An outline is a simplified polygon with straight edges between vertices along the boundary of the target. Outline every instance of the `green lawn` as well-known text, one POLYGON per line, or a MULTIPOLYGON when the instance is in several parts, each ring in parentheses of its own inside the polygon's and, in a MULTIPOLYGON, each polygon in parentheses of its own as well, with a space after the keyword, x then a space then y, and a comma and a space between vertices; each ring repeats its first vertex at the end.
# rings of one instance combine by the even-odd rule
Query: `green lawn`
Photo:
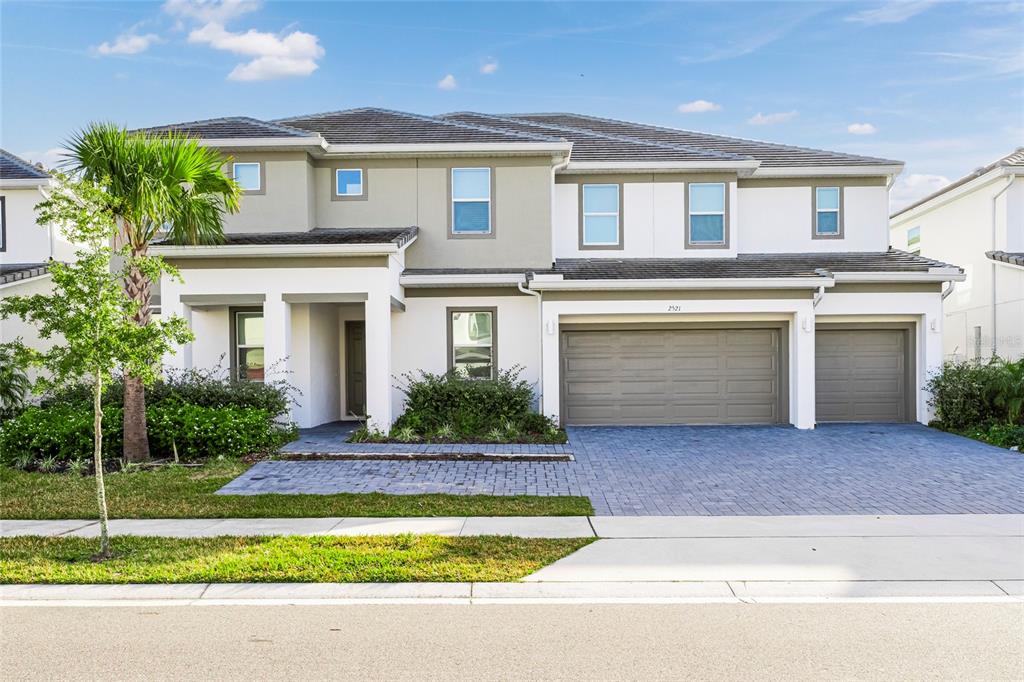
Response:
MULTIPOLYGON (((198 468, 168 467, 156 470, 113 473, 106 476, 108 506, 111 518, 224 518, 365 516, 370 517, 417 516, 546 516, 589 515, 594 511, 587 497, 555 497, 423 494, 411 495, 361 494, 218 496, 214 492, 247 469, 249 465, 236 462, 217 462, 198 468)), ((89 519, 97 516, 93 476, 29 473, 0 467, 0 519, 89 519)))
POLYGON ((89 559, 99 548, 95 538, 34 537, 0 538, 0 583, 13 584, 268 582, 406 582, 515 581, 587 545, 593 538, 565 539, 530 539, 507 537, 376 536, 372 537, 227 537, 182 539, 118 536, 111 539, 115 558, 98 563, 89 559))

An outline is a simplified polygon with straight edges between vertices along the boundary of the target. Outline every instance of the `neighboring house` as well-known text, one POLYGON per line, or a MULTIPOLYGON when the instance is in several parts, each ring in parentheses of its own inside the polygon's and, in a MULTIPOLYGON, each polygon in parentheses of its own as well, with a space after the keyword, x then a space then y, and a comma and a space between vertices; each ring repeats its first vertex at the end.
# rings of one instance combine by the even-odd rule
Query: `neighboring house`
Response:
POLYGON ((1024 357, 1024 148, 1019 148, 1010 154, 958 180, 938 191, 893 214, 890 220, 890 244, 938 260, 951 259, 964 267, 966 277, 944 301, 943 352, 950 359, 984 359, 996 356, 1012 359, 1024 357))
MULTIPOLYGON (((49 292, 51 285, 47 269, 51 259, 65 260, 72 255, 73 249, 63 238, 59 231, 51 226, 42 227, 37 224, 35 206, 44 199, 40 190, 48 186, 51 180, 47 172, 0 148, 0 299, 13 295, 30 295, 49 292)), ((42 345, 34 327, 16 319, 0 319, 0 344, 21 338, 30 345, 42 345)))
POLYGON ((301 427, 366 414, 375 427, 387 427, 403 410, 402 374, 455 370, 480 378, 517 365, 538 389, 541 410, 567 424, 788 423, 804 429, 826 421, 928 421, 925 376, 942 362, 942 283, 963 280, 961 269, 888 247, 888 187, 902 163, 571 114, 494 115, 461 113, 432 117, 375 109, 357 109, 268 122, 242 117, 189 122, 148 130, 191 133, 230 157, 229 170, 245 189, 240 213, 226 218, 227 241, 219 246, 160 245, 153 249, 181 269, 184 281, 162 280, 162 311, 185 316, 197 338, 168 361, 179 367, 212 367, 226 354, 237 377, 259 380, 281 371, 303 394, 292 415, 301 427))

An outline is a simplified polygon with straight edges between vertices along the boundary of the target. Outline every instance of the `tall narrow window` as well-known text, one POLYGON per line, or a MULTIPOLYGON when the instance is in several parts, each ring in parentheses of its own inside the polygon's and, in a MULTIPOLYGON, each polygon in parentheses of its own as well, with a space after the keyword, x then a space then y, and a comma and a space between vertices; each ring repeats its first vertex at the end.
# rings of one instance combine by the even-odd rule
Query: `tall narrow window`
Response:
POLYGON ((582 188, 582 214, 581 247, 607 247, 616 248, 621 245, 620 209, 620 186, 616 184, 584 184, 582 188))
POLYGON ((263 313, 254 311, 250 312, 236 311, 234 315, 234 361, 236 378, 241 381, 264 381, 265 376, 264 353, 264 318, 263 313))
POLYGON ((688 188, 688 225, 687 246, 723 246, 727 245, 726 232, 726 185, 722 183, 689 183, 688 188))
POLYGON ((841 189, 837 187, 815 187, 815 237, 842 237, 841 207, 841 189))
POLYGON ((244 192, 263 192, 262 168, 262 164, 258 162, 237 162, 232 164, 232 176, 244 192))
POLYGON ((451 231, 453 235, 487 235, 492 232, 491 215, 491 168, 452 168, 451 173, 451 231))
POLYGON ((335 191, 337 197, 362 197, 364 194, 363 169, 336 169, 336 186, 335 191))
POLYGON ((495 308, 474 310, 450 308, 448 314, 449 367, 461 376, 477 379, 495 379, 497 366, 495 308))
POLYGON ((0 196, 0 252, 6 251, 6 196, 0 196))
POLYGON ((916 255, 920 255, 920 231, 921 229, 918 225, 909 229, 907 233, 907 250, 916 255))

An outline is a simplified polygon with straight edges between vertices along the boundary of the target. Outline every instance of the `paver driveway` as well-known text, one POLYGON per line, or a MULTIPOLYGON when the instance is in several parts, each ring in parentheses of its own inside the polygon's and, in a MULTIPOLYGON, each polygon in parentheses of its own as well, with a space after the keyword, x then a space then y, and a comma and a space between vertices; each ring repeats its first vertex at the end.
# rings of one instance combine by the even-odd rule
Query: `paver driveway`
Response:
POLYGON ((588 495, 599 515, 731 515, 1024 513, 1024 456, 918 425, 827 425, 808 432, 786 427, 671 426, 651 427, 580 427, 568 429, 575 462, 381 461, 261 462, 220 491, 233 494, 350 492, 573 495, 588 495))

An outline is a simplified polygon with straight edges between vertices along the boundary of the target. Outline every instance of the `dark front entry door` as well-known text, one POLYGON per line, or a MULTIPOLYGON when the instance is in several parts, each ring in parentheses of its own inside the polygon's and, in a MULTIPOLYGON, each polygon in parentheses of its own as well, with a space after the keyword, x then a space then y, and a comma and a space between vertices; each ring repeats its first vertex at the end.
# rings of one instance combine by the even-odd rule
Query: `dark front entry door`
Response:
POLYGON ((365 323, 361 321, 346 321, 345 326, 346 388, 347 413, 361 416, 365 415, 366 388, 365 369, 365 323))

